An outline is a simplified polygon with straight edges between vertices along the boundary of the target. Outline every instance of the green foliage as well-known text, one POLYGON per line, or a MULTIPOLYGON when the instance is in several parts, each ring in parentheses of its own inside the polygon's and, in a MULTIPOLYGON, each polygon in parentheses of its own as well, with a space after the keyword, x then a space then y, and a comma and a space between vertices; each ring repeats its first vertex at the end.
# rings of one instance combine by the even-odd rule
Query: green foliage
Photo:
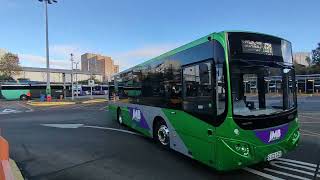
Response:
POLYGON ((10 76, 5 75, 1 74, 0 75, 0 81, 13 81, 14 79, 10 76))
POLYGON ((293 65, 295 66, 295 70, 297 75, 303 75, 308 74, 309 69, 310 68, 296 63, 293 65))
POLYGON ((308 62, 309 66, 307 67, 297 64, 295 64, 295 68, 297 76, 298 75, 315 74, 320 74, 320 43, 318 43, 318 47, 316 49, 312 50, 312 61, 310 57, 306 57, 306 61, 308 62))
POLYGON ((19 59, 17 55, 10 53, 6 53, 2 58, 1 56, 0 63, 0 78, 4 78, 1 80, 8 80, 12 79, 12 76, 15 75, 19 74, 21 70, 21 68, 19 64, 19 59))
POLYGON ((319 65, 320 65, 320 43, 318 43, 318 47, 316 49, 312 50, 312 59, 314 64, 319 65))
POLYGON ((308 55, 305 59, 308 64, 308 66, 310 66, 312 61, 310 57, 308 55))

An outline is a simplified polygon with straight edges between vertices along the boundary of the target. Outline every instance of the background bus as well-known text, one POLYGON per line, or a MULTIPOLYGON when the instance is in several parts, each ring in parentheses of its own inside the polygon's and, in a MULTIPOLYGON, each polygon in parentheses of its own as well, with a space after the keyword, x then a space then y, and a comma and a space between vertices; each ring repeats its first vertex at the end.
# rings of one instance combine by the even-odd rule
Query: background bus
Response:
MULTIPOLYGON (((40 98, 41 94, 45 95, 46 93, 46 84, 2 84, 4 85, 0 85, 0 96, 5 99, 8 100, 19 100, 17 99, 23 100, 27 100, 33 98, 40 98)), ((51 84, 51 94, 52 98, 60 98, 61 94, 63 97, 65 92, 67 96, 71 96, 71 87, 70 85, 66 85, 64 90, 64 85, 55 84, 51 84)))

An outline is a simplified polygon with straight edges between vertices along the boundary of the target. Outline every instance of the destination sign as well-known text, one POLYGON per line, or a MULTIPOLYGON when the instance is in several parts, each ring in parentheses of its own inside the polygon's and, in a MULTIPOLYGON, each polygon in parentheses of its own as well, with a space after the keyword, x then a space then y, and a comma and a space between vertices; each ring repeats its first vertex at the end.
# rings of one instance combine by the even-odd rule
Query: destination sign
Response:
POLYGON ((242 52, 245 53, 260 54, 264 55, 268 55, 272 56, 273 55, 273 51, 272 44, 270 43, 262 42, 258 41, 246 40, 241 40, 242 48, 242 52))

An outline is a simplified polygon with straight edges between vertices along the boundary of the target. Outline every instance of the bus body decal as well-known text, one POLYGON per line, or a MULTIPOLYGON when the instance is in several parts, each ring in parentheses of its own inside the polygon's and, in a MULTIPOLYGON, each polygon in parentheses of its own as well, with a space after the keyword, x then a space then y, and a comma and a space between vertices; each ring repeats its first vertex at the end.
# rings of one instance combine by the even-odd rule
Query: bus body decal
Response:
POLYGON ((145 129, 149 130, 150 128, 143 114, 140 109, 129 107, 128 107, 130 114, 131 117, 133 122, 136 123, 137 123, 138 126, 145 129))
MULTIPOLYGON (((152 128, 153 121, 157 116, 163 118, 163 119, 166 123, 170 131, 170 148, 192 158, 194 157, 192 155, 187 152, 190 152, 178 131, 177 132, 175 127, 172 125, 171 120, 167 117, 163 111, 165 110, 163 109, 158 107, 154 107, 142 105, 140 105, 134 104, 136 105, 121 102, 109 101, 108 103, 109 107, 114 106, 114 107, 118 107, 127 108, 129 112, 129 115, 132 121, 137 125, 140 125, 136 127, 144 127, 148 126, 150 128, 148 129, 143 129, 147 131, 148 131, 148 136, 152 138, 153 136, 153 126, 152 128), (144 121, 145 125, 140 126, 141 120, 142 121, 144 121), (137 123, 137 120, 140 115, 140 122, 140 123, 137 123), (133 112, 134 114, 134 119, 132 119, 133 117, 133 112), (135 110, 135 112, 132 111, 135 110), (140 114, 139 113, 140 110, 140 114)), ((128 124, 130 127, 135 129, 140 132, 140 129, 136 128, 132 125, 128 124)))

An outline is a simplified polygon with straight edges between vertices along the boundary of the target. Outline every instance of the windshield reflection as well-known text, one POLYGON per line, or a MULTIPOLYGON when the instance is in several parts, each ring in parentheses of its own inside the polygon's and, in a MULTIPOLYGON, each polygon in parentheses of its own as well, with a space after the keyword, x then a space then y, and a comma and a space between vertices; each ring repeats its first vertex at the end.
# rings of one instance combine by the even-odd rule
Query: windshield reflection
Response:
POLYGON ((279 63, 264 63, 260 62, 252 64, 247 62, 234 60, 231 65, 232 65, 231 79, 232 87, 233 111, 234 115, 247 116, 256 116, 276 114, 295 107, 295 89, 294 70, 289 66, 280 65, 279 63))

